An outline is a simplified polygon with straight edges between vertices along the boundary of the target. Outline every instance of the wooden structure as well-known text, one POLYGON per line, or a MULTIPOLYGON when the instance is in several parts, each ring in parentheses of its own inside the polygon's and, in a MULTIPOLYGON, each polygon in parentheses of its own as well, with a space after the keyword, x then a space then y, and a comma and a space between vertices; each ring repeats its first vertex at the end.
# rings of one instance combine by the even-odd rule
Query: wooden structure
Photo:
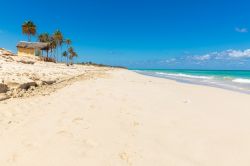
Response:
POLYGON ((42 56, 42 51, 47 49, 48 48, 48 44, 47 43, 37 42, 26 42, 22 41, 17 44, 17 51, 18 49, 17 54, 19 56, 42 56))

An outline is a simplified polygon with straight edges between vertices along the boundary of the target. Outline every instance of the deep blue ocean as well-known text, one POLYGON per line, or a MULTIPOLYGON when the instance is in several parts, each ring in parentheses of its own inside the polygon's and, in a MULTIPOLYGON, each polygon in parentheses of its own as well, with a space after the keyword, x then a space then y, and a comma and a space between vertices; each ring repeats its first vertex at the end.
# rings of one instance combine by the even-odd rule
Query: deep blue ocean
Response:
POLYGON ((239 91, 241 92, 250 94, 250 71, 242 70, 177 70, 155 69, 133 69, 135 72, 146 75, 151 76, 165 78, 175 80, 181 82, 196 84, 211 86, 216 87, 232 90, 239 91))

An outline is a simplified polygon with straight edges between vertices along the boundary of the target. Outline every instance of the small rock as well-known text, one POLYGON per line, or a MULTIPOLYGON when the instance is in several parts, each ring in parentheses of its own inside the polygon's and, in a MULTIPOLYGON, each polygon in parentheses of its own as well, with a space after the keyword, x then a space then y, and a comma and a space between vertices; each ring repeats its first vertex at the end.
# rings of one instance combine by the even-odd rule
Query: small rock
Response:
POLYGON ((28 89, 32 86, 37 86, 36 82, 32 81, 33 80, 29 80, 26 82, 7 82, 7 86, 11 89, 23 89, 27 90, 28 89))
POLYGON ((37 80, 39 81, 36 81, 37 86, 42 86, 43 85, 43 81, 37 80))
POLYGON ((10 97, 3 93, 0 93, 0 101, 2 101, 10 98, 10 97))
POLYGON ((50 85, 56 83, 56 80, 42 80, 43 84, 48 85, 50 85))
POLYGON ((33 91, 37 88, 35 86, 31 86, 29 89, 29 90, 33 91))
POLYGON ((0 83, 0 93, 6 93, 8 89, 8 86, 4 84, 0 83))
POLYGON ((37 86, 36 83, 37 82, 32 81, 30 82, 24 83, 19 86, 20 89, 26 89, 26 90, 33 86, 37 86))

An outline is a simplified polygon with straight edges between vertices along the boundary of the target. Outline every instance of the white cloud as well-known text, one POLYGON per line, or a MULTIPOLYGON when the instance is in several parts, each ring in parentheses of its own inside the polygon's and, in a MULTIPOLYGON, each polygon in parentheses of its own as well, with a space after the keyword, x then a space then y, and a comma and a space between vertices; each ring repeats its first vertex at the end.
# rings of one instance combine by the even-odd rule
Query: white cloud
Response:
POLYGON ((226 60, 232 59, 230 60, 235 59, 246 58, 250 58, 250 49, 243 50, 239 50, 229 49, 224 51, 218 52, 214 52, 203 55, 192 56, 192 59, 195 60, 200 61, 204 61, 213 59, 216 60, 223 60, 228 59, 226 60))
POLYGON ((211 57, 211 55, 207 54, 206 55, 198 56, 194 56, 193 59, 195 60, 202 61, 209 60, 211 57))
POLYGON ((228 52, 228 56, 235 58, 246 58, 250 57, 250 49, 247 49, 242 51, 240 50, 229 50, 228 52))
POLYGON ((248 31, 248 29, 246 28, 237 28, 239 27, 235 28, 235 32, 236 31, 240 33, 247 33, 248 31))
POLYGON ((175 58, 171 58, 171 59, 164 60, 165 63, 172 63, 176 61, 176 59, 175 58))
POLYGON ((195 55, 185 56, 185 55, 173 58, 169 58, 158 61, 160 64, 173 65, 181 64, 186 65, 184 64, 193 65, 206 65, 210 64, 219 65, 239 65, 250 64, 250 49, 243 50, 239 50, 229 49, 224 51, 218 52, 211 52, 206 54, 200 55, 195 55))

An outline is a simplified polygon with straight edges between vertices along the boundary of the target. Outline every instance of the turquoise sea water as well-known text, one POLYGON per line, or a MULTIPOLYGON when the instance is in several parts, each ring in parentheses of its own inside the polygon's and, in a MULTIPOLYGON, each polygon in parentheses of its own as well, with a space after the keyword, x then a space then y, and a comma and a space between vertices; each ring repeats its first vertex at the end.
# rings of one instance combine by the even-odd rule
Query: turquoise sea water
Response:
POLYGON ((148 70, 142 69, 135 69, 134 71, 138 72, 138 73, 151 76, 164 78, 176 80, 176 81, 189 83, 206 85, 211 86, 227 89, 239 91, 245 93, 249 93, 250 95, 250 71, 230 70, 179 70, 147 69, 148 70))

